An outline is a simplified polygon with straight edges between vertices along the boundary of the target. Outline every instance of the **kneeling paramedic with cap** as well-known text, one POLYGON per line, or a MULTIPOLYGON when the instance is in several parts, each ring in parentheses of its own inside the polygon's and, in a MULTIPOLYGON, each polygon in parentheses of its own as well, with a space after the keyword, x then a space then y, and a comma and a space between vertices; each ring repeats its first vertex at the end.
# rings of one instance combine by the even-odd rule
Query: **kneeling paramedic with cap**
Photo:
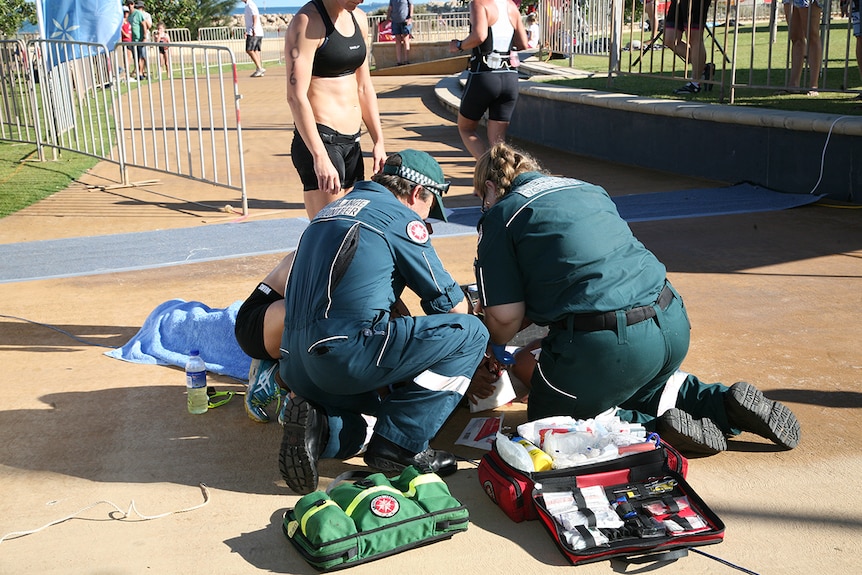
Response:
POLYGON ((445 476, 458 470, 453 454, 429 448, 430 441, 460 401, 489 343, 487 329, 477 317, 468 314, 468 304, 459 285, 444 268, 432 244, 424 219, 430 216, 445 221, 441 195, 449 189, 438 162, 422 151, 406 150, 390 156, 373 180, 358 182, 350 193, 320 210, 301 237, 285 288, 285 321, 279 365, 282 379, 296 395, 287 401, 282 414, 284 433, 279 460, 280 470, 288 486, 297 493, 309 493, 318 487, 318 458, 350 458, 362 450, 368 432, 365 414, 377 418, 363 455, 367 465, 385 472, 398 472, 409 465, 445 476), (415 317, 390 313, 406 287, 415 292, 426 315, 415 317))

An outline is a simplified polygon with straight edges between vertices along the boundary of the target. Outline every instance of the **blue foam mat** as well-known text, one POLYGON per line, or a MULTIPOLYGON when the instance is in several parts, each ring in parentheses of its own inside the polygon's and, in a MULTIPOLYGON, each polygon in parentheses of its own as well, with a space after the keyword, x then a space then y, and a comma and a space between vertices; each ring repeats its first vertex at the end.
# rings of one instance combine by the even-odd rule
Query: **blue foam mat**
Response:
POLYGON ((749 184, 739 184, 729 187, 700 189, 621 196, 613 198, 622 217, 629 222, 636 222, 711 216, 783 210, 814 203, 824 195, 798 194, 777 192, 760 186, 749 184))
MULTIPOLYGON (((630 223, 637 222, 738 214, 781 210, 811 204, 825 196, 821 195, 797 194, 777 192, 763 187, 750 184, 740 184, 722 188, 708 188, 618 196, 612 197, 622 218, 630 223)), ((475 226, 480 214, 480 207, 457 209, 449 218, 450 222, 475 226)))
MULTIPOLYGON (((252 221, 146 232, 28 242, 0 245, 0 283, 130 271, 290 251, 295 248, 308 221, 305 217, 273 220, 252 221)), ((759 186, 741 184, 737 186, 620 196, 613 198, 622 217, 630 222, 711 216, 787 209, 815 202, 823 196, 779 193, 759 186)), ((448 223, 434 222, 434 237, 448 237, 475 234, 480 212, 478 207, 452 209, 448 223)))

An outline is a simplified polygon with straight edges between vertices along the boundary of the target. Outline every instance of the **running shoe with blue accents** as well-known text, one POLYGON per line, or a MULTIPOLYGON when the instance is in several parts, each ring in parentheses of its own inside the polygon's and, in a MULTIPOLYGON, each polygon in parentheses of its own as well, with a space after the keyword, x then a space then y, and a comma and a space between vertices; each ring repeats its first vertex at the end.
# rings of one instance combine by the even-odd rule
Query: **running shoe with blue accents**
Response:
POLYGON ((277 401, 276 410, 280 411, 280 403, 287 392, 278 383, 276 377, 278 370, 278 362, 270 359, 254 359, 249 370, 249 381, 245 396, 245 408, 250 420, 260 423, 268 423, 270 418, 265 409, 273 401, 277 401))

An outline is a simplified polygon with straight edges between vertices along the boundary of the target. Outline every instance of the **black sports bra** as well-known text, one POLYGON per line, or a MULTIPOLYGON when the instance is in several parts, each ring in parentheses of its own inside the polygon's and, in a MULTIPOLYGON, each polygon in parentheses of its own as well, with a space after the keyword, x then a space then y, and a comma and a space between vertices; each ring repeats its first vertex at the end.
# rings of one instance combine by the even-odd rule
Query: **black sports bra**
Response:
POLYGON ((367 56, 365 41, 355 17, 351 11, 351 16, 354 26, 354 33, 349 39, 337 31, 326 9, 321 0, 312 0, 312 4, 316 7, 322 18, 326 29, 326 36, 321 46, 316 50, 312 69, 312 77, 339 77, 353 74, 364 62, 367 56))

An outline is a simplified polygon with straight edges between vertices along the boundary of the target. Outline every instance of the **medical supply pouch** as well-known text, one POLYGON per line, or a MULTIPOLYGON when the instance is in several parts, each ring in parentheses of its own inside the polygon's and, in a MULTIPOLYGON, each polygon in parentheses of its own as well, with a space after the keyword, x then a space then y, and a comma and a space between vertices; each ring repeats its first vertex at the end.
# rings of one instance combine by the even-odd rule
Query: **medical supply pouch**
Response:
POLYGON ((574 565, 611 559, 615 570, 624 572, 627 565, 648 563, 657 564, 674 561, 687 554, 688 547, 719 543, 723 540, 725 525, 697 494, 679 473, 668 470, 646 477, 639 477, 635 468, 626 476, 614 472, 562 477, 549 477, 535 483, 531 496, 538 516, 564 556, 574 565))
POLYGON ((495 442, 490 452, 483 456, 478 467, 478 479, 484 491, 494 503, 498 505, 511 520, 518 522, 537 519, 538 515, 531 496, 534 484, 552 478, 567 478, 571 481, 574 476, 587 475, 594 475, 606 478, 606 482, 621 483, 633 479, 642 479, 658 475, 667 470, 672 470, 684 477, 687 471, 687 459, 669 445, 662 443, 652 450, 635 453, 607 461, 554 470, 538 472, 521 471, 508 463, 500 454, 495 442))
POLYGON ((290 541, 308 563, 322 571, 331 571, 378 559, 448 538, 468 528, 469 511, 450 494, 448 487, 437 474, 422 472, 410 465, 399 476, 389 479, 379 472, 358 478, 354 473, 343 474, 335 479, 326 492, 316 491, 299 499, 293 509, 288 509, 284 516, 283 530, 290 541))

